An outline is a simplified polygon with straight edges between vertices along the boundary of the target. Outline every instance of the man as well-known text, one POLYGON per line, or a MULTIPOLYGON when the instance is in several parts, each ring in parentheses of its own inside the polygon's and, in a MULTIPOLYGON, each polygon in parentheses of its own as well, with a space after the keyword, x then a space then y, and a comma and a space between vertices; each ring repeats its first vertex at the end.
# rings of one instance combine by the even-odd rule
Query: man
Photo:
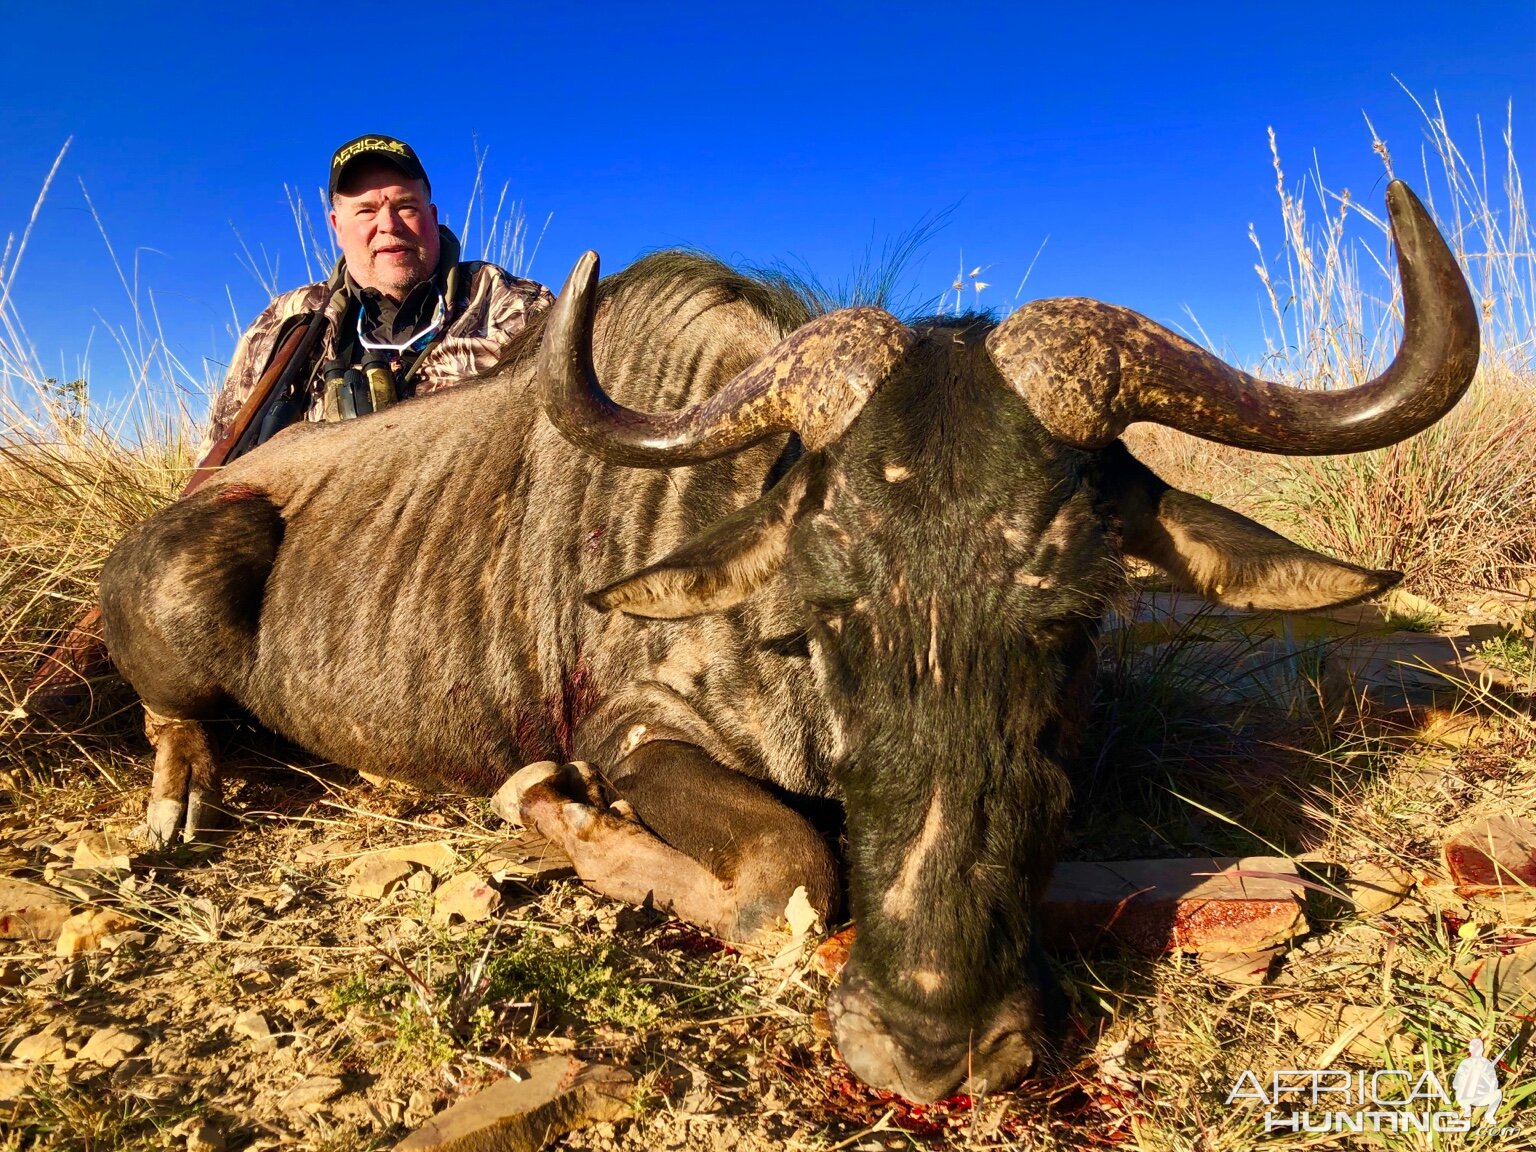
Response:
MULTIPOLYGON (((457 238, 439 224, 428 178, 411 146, 387 136, 365 135, 340 146, 332 157, 329 183, 330 221, 342 251, 342 262, 330 281, 308 285, 278 297, 260 314, 239 341, 225 385, 215 399, 210 424, 196 455, 200 468, 230 429, 297 325, 321 313, 322 332, 293 379, 295 408, 309 419, 341 419, 360 414, 356 405, 341 403, 326 411, 326 377, 338 377, 374 354, 388 359, 397 399, 433 391, 462 381, 489 366, 531 317, 549 306, 553 298, 546 288, 486 262, 461 262, 457 238)), ((222 451, 216 465, 233 457, 222 451)), ((268 420, 269 432, 282 420, 268 420)))
MULTIPOLYGON (((225 383, 214 401, 209 426, 194 457, 198 465, 184 495, 220 467, 301 416, 310 420, 352 418, 387 403, 454 385, 490 366, 530 319, 553 303, 548 289, 484 261, 461 261, 459 241, 438 222, 428 177, 411 146, 385 135, 364 135, 339 147, 332 157, 329 178, 330 220, 343 255, 330 279, 291 291, 275 299, 240 337, 225 383)), ((64 716, 85 698, 86 681, 108 668, 98 611, 94 609, 42 657, 28 689, 26 708, 31 715, 64 716)))

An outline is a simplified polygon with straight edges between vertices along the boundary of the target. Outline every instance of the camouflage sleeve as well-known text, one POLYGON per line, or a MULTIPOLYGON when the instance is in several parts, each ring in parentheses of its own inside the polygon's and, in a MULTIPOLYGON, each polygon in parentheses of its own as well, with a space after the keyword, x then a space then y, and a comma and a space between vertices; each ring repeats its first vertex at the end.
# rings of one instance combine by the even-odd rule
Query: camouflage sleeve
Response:
POLYGON ((208 427, 194 454, 194 461, 200 466, 218 441, 226 434, 259 381, 272 357, 279 332, 287 319, 302 309, 312 291, 312 286, 282 294, 264 309, 242 335, 237 343, 223 386, 213 399, 208 427))
POLYGON ((497 288, 491 295, 487 324, 488 331, 499 335, 503 344, 525 328, 528 320, 549 308, 555 298, 546 286, 530 280, 514 277, 498 267, 494 269, 497 288))
POLYGON ((524 329, 531 318, 551 306, 554 296, 539 283, 513 276, 498 266, 481 263, 475 270, 467 302, 461 313, 452 321, 447 332, 425 352, 416 373, 416 391, 422 394, 459 384, 493 367, 516 335, 524 329))

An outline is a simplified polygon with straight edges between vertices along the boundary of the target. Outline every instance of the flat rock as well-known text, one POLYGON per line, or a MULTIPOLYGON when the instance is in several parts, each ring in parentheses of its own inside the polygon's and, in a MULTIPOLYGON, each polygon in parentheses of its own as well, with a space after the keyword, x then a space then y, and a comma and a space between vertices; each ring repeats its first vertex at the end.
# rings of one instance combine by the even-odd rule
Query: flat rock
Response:
MULTIPOLYGON (((1301 1006, 1289 1023, 1299 1042, 1305 1045, 1327 1045, 1325 1053, 1335 1057, 1343 1053, 1362 1060, 1379 1059, 1381 1050, 1403 1026, 1401 1014, 1395 1009, 1345 1003, 1320 1003, 1301 1006)), ((1319 1062, 1318 1067, 1330 1066, 1319 1062)))
POLYGON ((47 1029, 25 1037, 16 1043, 10 1054, 10 1060, 20 1063, 52 1064, 62 1062, 68 1058, 65 1040, 62 1034, 55 1030, 47 1029))
POLYGON ((392 859, 376 854, 370 854, 356 860, 345 869, 344 874, 349 880, 347 895, 367 899, 380 899, 388 895, 406 881, 416 867, 412 862, 402 859, 392 859))
POLYGON ((1469 682, 1505 694, 1519 689, 1510 675, 1488 665, 1476 654, 1476 642, 1467 634, 1452 636, 1398 631, 1385 636, 1365 638, 1340 645, 1330 656, 1347 676, 1353 692, 1371 714, 1397 714, 1412 719, 1423 710, 1454 705, 1469 694, 1464 689, 1469 682))
POLYGON ((389 848, 369 855, 379 856, 385 859, 406 861, 426 868, 439 878, 451 876, 459 864, 459 855, 447 841, 426 841, 389 848))
POLYGON ((78 1058, 90 1061, 104 1067, 114 1067, 139 1052, 145 1045, 145 1038, 137 1034, 111 1025, 94 1031, 78 1054, 78 1058))
POLYGON ((483 876, 476 872, 465 872, 453 877, 442 884, 435 893, 432 923, 444 926, 456 918, 469 922, 478 922, 486 919, 501 906, 502 894, 483 876))
POLYGON ((15 939, 49 943, 56 939, 65 922, 71 918, 71 906, 60 898, 59 893, 41 885, 8 877, 0 877, 0 939, 15 939))
POLYGON ((116 898, 119 893, 117 878, 126 874, 100 869, 71 867, 66 869, 49 866, 45 871, 45 879, 49 885, 66 893, 77 902, 89 904, 116 898))
POLYGON ((285 1112, 318 1110, 342 1092, 341 1080, 331 1076, 312 1076, 282 1094, 277 1101, 279 1108, 285 1112))
POLYGON ((396 1152, 537 1152, 559 1136, 589 1123, 616 1121, 628 1115, 635 1081, 627 1072, 603 1065, 587 1065, 575 1058, 558 1056, 538 1060, 521 1071, 522 1079, 504 1079, 442 1111, 396 1145, 396 1152))
POLYGON ((518 833, 483 850, 471 860, 472 865, 497 880, 512 878, 527 880, 550 880, 574 876, 574 868, 568 857, 556 846, 533 830, 523 828, 518 833))
POLYGON ((56 956, 68 958, 102 947, 109 937, 128 931, 137 925, 138 921, 120 912, 106 909, 89 909, 69 918, 61 928, 55 947, 56 956))
POLYGON ((1458 968, 1457 972, 1459 976, 1489 999, 1490 1004, 1502 1011, 1512 1011, 1523 1005, 1527 1012, 1536 1001, 1536 945, 1527 945, 1503 954, 1484 958, 1458 968))
POLYGON ((1350 867, 1342 886, 1358 912, 1369 915, 1384 913, 1397 906, 1414 886, 1414 877, 1403 869, 1370 861, 1363 861, 1350 867))
POLYGON ((1508 814, 1501 814, 1458 830, 1444 841, 1443 851, 1448 873, 1460 894, 1469 895, 1495 888, 1512 887, 1528 889, 1536 885, 1536 825, 1508 814))
POLYGON ((1066 943, 1084 950, 1109 943, 1150 955, 1176 950, 1209 955, 1259 953, 1307 932, 1302 906, 1305 890, 1292 862, 1284 858, 1250 857, 1124 861, 1111 863, 1058 863, 1040 915, 1047 945, 1066 943))
POLYGON ((73 856, 73 868, 83 870, 127 873, 131 870, 131 858, 126 843, 108 833, 99 831, 85 833, 76 844, 73 856))

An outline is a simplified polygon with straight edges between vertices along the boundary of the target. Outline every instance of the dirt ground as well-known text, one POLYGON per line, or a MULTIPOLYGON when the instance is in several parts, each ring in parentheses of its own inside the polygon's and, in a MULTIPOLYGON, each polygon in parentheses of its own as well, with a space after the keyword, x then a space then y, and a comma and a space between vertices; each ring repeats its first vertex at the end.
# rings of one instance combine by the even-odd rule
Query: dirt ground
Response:
MULTIPOLYGON (((568 1053, 628 1070, 636 1082, 630 1118, 577 1130, 555 1146, 574 1149, 1253 1148, 1263 1136, 1252 1102, 1227 1103, 1242 1070, 1315 1066, 1446 1068, 1473 1034, 1511 1045, 1502 1057, 1509 1109, 1500 1128, 1442 1137, 1439 1147, 1536 1147, 1527 1101, 1536 1083, 1525 1048, 1536 964, 1536 901, 1464 896, 1447 883, 1440 845, 1447 829, 1496 813, 1536 816, 1536 730, 1514 696, 1463 685, 1461 716, 1430 740, 1336 723, 1310 748, 1270 694, 1261 709, 1202 687, 1206 703, 1179 711, 1166 667, 1131 696, 1155 711, 1160 743, 1123 701, 1100 705, 1101 746, 1082 780, 1069 857, 1088 858, 1290 852, 1310 871, 1309 933, 1282 950, 1267 984, 1233 983, 1193 956, 1055 955, 1074 1020, 1054 1063, 1016 1092, 920 1107, 859 1085, 836 1057, 820 1009, 828 986, 805 956, 746 956, 678 923, 589 894, 538 841, 499 821, 483 799, 426 797, 329 766, 294 766, 291 754, 250 730, 225 732, 238 825, 217 843, 151 855, 139 837, 149 778, 149 753, 127 713, 84 731, 46 732, 13 718, 0 749, 0 875, 48 886, 69 912, 109 909, 122 915, 98 947, 60 958, 51 940, 0 939, 0 1148, 372 1149, 390 1147, 437 1111, 540 1055, 568 1053), (500 906, 478 923, 436 916, 436 892, 465 872, 493 887, 500 906), (1403 878, 1407 898, 1381 911, 1351 905, 1343 879, 1371 866, 1403 878), (359 857, 387 848, 407 849, 381 896, 356 873, 359 857)), ((1264 1146, 1424 1147, 1415 1135, 1325 1140, 1277 1132, 1264 1146)), ((1230 668, 1235 632, 1214 637, 1202 617, 1203 672, 1230 668)), ((1311 671, 1339 662, 1328 648, 1311 671)))

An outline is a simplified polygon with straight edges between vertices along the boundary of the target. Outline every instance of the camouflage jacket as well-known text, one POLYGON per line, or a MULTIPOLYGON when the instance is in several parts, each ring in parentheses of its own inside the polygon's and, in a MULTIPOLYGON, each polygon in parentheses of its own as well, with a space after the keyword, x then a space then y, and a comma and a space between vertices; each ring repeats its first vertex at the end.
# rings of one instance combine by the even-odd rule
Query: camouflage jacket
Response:
MULTIPOLYGON (((536 282, 515 277, 498 266, 482 262, 464 262, 460 272, 459 302, 450 311, 446 328, 421 354, 414 372, 414 392, 419 395, 457 384, 491 366, 512 338, 523 329, 529 319, 551 305, 553 298, 549 290, 536 282)), ((268 366, 290 319, 326 305, 326 283, 320 282, 278 296, 247 329, 238 342, 225 383, 213 402, 209 427, 193 458, 200 463, 228 430, 268 366)), ((320 353, 312 359, 317 366, 335 357, 340 317, 347 303, 344 295, 330 302, 320 353)), ((321 420, 319 389, 312 389, 307 419, 321 420)))

